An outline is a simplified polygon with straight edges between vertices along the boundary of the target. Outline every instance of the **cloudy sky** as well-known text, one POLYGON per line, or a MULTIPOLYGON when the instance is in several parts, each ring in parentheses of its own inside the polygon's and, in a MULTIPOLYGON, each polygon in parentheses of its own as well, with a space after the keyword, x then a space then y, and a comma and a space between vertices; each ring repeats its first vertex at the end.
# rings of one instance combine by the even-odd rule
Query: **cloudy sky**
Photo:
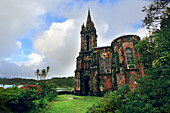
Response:
POLYGON ((141 38, 147 35, 147 31, 141 27, 142 22, 141 21, 145 16, 145 14, 141 12, 142 7, 148 5, 150 2, 150 0, 0 0, 0 77, 7 77, 12 78, 16 77, 27 78, 36 78, 34 73, 36 69, 43 69, 50 65, 50 71, 46 78, 57 77, 63 77, 74 76, 74 71, 76 68, 76 58, 80 49, 80 29, 82 24, 86 23, 88 8, 90 8, 91 16, 97 30, 98 38, 98 46, 109 46, 114 39, 119 36, 127 34, 134 34, 139 35, 141 38))

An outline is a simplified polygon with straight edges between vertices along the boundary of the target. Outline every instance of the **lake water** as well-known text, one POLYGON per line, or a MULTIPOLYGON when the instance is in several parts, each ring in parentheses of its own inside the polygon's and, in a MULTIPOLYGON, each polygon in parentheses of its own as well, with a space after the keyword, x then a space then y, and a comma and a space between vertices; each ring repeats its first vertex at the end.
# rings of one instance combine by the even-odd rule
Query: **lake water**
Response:
POLYGON ((4 85, 0 84, 0 87, 2 87, 6 89, 7 88, 15 86, 20 87, 24 85, 4 85))
MULTIPOLYGON (((0 87, 2 87, 6 89, 7 88, 11 87, 16 86, 16 85, 6 85, 0 84, 0 87)), ((59 88, 61 87, 57 88, 56 87, 57 91, 70 91, 70 89, 64 88, 59 88)), ((19 87, 22 87, 24 85, 17 85, 19 87)))

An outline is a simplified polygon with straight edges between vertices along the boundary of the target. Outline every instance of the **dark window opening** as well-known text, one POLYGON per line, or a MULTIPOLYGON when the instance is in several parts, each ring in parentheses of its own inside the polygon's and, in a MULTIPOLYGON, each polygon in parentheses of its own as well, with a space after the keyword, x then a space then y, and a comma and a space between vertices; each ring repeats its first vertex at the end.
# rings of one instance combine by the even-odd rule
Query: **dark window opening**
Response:
POLYGON ((110 73, 110 60, 107 56, 105 60, 106 64, 106 73, 110 73))
POLYGON ((89 36, 87 35, 86 39, 87 37, 87 50, 89 50, 89 36))
POLYGON ((119 53, 117 51, 115 54, 116 56, 117 68, 116 67, 117 71, 120 71, 120 65, 119 61, 120 63, 119 57, 119 53))
POLYGON ((99 73, 102 74, 107 73, 111 73, 111 71, 110 60, 107 56, 106 59, 100 58, 99 61, 99 73))
POLYGON ((129 68, 135 68, 135 66, 134 65, 130 65, 129 68))
POLYGON ((105 59, 101 58, 99 60, 99 70, 100 74, 104 74, 104 60, 105 59))
POLYGON ((127 64, 129 64, 133 63, 134 59, 133 61, 133 56, 132 49, 131 48, 127 48, 126 50, 126 54, 127 64))

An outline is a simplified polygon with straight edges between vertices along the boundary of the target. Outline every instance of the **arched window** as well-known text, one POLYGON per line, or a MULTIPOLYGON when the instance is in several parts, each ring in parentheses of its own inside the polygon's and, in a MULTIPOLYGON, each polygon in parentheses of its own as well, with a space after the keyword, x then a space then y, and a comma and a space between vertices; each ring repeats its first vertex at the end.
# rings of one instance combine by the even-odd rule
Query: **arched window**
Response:
POLYGON ((110 73, 110 60, 107 56, 105 60, 106 64, 106 73, 110 73))
POLYGON ((133 61, 133 56, 132 49, 131 48, 127 48, 125 52, 126 52, 127 65, 128 64, 129 64, 133 63, 134 59, 133 61))
POLYGON ((101 58, 99 60, 99 70, 100 74, 104 74, 104 60, 105 59, 101 58))
POLYGON ((104 59, 101 57, 99 60, 99 73, 102 74, 107 73, 111 73, 110 59, 107 57, 104 59))
POLYGON ((116 70, 119 71, 120 71, 120 64, 119 53, 117 52, 115 52, 116 58, 117 66, 116 70))
POLYGON ((86 36, 87 42, 87 50, 91 49, 89 47, 89 36, 88 35, 86 36))

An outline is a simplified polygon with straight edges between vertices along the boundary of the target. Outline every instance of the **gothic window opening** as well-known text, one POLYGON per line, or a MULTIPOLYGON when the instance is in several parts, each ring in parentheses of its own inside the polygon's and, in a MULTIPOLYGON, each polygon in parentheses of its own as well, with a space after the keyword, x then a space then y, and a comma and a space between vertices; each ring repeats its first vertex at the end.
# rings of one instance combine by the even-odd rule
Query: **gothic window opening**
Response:
POLYGON ((104 60, 105 59, 101 58, 99 60, 99 70, 100 74, 104 74, 104 60))
POLYGON ((104 59, 105 58, 100 58, 99 61, 99 73, 102 74, 107 73, 111 73, 110 59, 107 57, 104 59))
POLYGON ((117 71, 120 71, 120 65, 119 61, 120 63, 119 54, 117 51, 115 54, 116 56, 117 68, 116 67, 117 71))
POLYGON ((110 60, 107 56, 105 60, 106 64, 106 73, 110 73, 110 60))
POLYGON ((127 65, 128 64, 129 64, 133 63, 134 59, 133 61, 133 56, 132 49, 131 48, 127 48, 125 52, 126 52, 127 65))
POLYGON ((86 38, 87 40, 87 50, 89 50, 89 38, 88 34, 86 38))

